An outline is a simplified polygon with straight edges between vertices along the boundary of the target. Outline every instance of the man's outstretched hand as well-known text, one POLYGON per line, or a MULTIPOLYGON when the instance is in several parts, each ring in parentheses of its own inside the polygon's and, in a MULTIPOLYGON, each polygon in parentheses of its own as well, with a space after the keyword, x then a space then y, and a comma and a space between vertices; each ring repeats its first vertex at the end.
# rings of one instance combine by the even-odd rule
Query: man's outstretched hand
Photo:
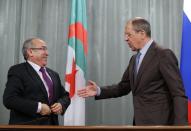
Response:
POLYGON ((97 95, 97 84, 93 81, 89 80, 87 86, 86 86, 82 89, 78 90, 77 93, 79 97, 83 97, 83 98, 95 96, 97 95))

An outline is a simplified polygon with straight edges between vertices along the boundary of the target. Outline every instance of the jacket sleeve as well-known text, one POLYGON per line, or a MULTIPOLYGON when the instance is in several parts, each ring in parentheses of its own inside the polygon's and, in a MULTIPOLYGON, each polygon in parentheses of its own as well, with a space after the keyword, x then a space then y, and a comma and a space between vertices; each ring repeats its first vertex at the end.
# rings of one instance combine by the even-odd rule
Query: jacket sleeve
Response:
MULTIPOLYGON (((113 98, 120 97, 126 95, 131 91, 130 80, 130 75, 129 66, 128 66, 123 75, 120 82, 118 84, 114 84, 109 86, 105 86, 101 87, 101 92, 100 96, 96 96, 95 98, 96 100, 98 99, 102 99, 113 98)), ((132 61, 132 57, 130 60, 130 64, 132 61)))
POLYGON ((38 106, 38 102, 32 100, 26 99, 23 98, 24 86, 22 82, 22 79, 20 75, 19 76, 19 72, 14 69, 14 67, 11 67, 8 72, 8 76, 5 91, 4 89, 3 99, 3 103, 8 109, 15 110, 22 113, 29 115, 31 115, 31 116, 36 114, 38 106))
POLYGON ((184 88, 183 83, 180 72, 178 66, 178 62, 176 57, 172 51, 168 49, 164 50, 163 50, 160 62, 160 70, 164 79, 168 86, 169 91, 172 97, 173 102, 174 116, 175 116, 174 120, 174 124, 178 125, 187 124, 188 120, 187 121, 188 116, 187 103, 187 97, 186 97, 184 88))

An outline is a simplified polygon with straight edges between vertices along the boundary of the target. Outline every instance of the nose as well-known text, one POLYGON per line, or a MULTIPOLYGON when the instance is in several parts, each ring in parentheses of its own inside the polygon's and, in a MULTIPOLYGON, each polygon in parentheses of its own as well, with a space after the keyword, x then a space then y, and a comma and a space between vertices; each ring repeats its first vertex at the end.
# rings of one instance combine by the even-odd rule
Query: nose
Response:
POLYGON ((129 39, 127 35, 125 36, 125 40, 128 44, 129 40, 129 39))
POLYGON ((129 35, 125 34, 125 41, 128 41, 128 36, 129 35))
POLYGON ((48 56, 49 55, 48 50, 45 50, 45 54, 48 56))

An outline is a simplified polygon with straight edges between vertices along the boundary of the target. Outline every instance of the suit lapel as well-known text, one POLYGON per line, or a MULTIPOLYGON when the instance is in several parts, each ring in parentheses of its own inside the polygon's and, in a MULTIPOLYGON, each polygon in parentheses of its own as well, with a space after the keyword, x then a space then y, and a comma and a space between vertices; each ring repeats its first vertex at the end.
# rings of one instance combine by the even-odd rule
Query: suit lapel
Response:
POLYGON ((154 49, 156 45, 156 44, 157 43, 153 42, 146 53, 143 59, 141 64, 137 75, 137 79, 135 83, 135 87, 139 86, 136 84, 140 83, 141 78, 144 73, 144 71, 147 71, 146 67, 147 69, 149 66, 150 63, 151 65, 151 60, 155 57, 155 53, 156 53, 154 50, 154 49))
POLYGON ((130 61, 129 66, 129 70, 128 68, 129 72, 129 76, 131 88, 132 91, 134 91, 134 83, 135 85, 134 80, 134 70, 135 64, 134 66, 135 62, 135 59, 136 55, 133 55, 130 61))
POLYGON ((55 88, 56 84, 55 77, 51 70, 50 71, 47 67, 46 70, 47 68, 47 72, 51 78, 51 79, 53 83, 53 93, 54 93, 53 100, 55 97, 54 96, 56 96, 55 92, 56 94, 55 88))
POLYGON ((26 67, 29 74, 32 78, 34 80, 33 83, 39 85, 36 87, 40 87, 41 88, 43 93, 46 97, 48 100, 48 95, 44 85, 40 77, 30 64, 26 62, 26 67))

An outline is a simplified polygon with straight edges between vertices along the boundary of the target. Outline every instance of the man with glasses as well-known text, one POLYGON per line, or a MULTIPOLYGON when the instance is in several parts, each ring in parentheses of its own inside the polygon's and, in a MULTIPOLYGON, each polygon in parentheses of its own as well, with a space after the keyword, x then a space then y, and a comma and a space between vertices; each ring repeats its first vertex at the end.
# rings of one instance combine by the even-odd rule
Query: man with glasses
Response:
POLYGON ((21 124, 44 125, 58 125, 58 116, 59 114, 63 115, 70 103, 69 93, 64 89, 62 85, 58 74, 52 70, 46 67, 47 63, 48 54, 47 47, 46 43, 42 40, 38 38, 32 38, 25 41, 23 45, 22 51, 24 58, 26 62, 12 66, 8 72, 8 78, 5 89, 3 97, 3 102, 6 107, 10 110, 10 117, 9 124, 21 124))

